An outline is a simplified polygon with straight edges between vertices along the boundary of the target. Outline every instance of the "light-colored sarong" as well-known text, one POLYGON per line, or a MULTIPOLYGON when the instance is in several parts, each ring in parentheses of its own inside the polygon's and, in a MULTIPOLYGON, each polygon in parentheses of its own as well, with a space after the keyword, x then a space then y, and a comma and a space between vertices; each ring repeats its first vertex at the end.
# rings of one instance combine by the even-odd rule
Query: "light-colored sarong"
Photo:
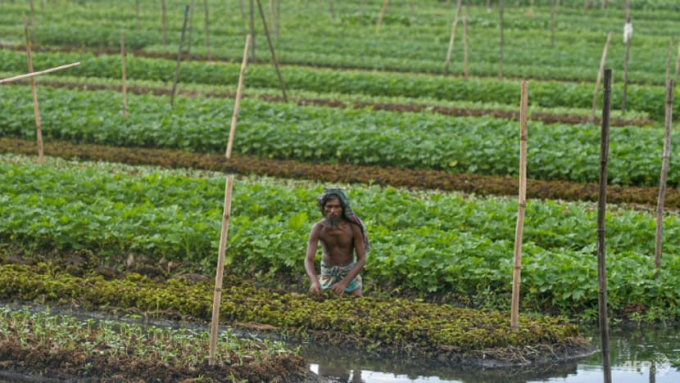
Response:
MULTIPOLYGON (((321 274, 319 280, 322 290, 327 290, 333 285, 343 280, 354 266, 356 262, 353 262, 346 266, 330 266, 321 261, 321 274)), ((351 293, 356 290, 362 288, 362 279, 360 275, 357 275, 347 286, 344 291, 346 293, 351 293)))

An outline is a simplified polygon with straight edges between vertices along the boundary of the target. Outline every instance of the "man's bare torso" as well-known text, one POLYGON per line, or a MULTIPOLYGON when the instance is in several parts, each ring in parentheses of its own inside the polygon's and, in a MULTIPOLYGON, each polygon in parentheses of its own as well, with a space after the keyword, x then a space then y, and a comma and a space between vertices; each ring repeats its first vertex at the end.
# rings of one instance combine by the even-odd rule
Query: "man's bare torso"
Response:
POLYGON ((330 266, 346 266, 354 261, 354 236, 352 226, 353 224, 343 219, 334 228, 324 220, 317 223, 320 227, 319 236, 322 246, 322 258, 323 262, 330 266))

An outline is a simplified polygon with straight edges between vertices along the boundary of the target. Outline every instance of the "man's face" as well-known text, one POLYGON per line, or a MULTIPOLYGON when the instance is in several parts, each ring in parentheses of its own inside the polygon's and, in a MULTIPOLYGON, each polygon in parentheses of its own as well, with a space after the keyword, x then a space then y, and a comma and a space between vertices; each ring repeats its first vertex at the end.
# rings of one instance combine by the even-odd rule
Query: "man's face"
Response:
POLYGON ((333 226, 337 225, 337 224, 342 216, 342 207, 338 199, 329 199, 326 203, 324 207, 324 216, 329 223, 333 226))

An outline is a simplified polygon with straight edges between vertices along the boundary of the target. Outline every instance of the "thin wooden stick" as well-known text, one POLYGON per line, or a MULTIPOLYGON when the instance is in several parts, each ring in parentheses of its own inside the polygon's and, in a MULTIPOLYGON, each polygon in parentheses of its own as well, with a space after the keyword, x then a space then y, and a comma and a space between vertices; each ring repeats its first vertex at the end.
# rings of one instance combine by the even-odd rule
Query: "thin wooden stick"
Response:
POLYGON ((206 43, 207 55, 207 59, 211 61, 211 51, 210 47, 209 30, 209 15, 208 0, 204 0, 204 5, 205 25, 206 43))
POLYGON ((607 37, 598 71, 593 100, 591 115, 590 119, 593 124, 596 118, 596 112, 598 96, 599 88, 606 61, 607 54, 609 45, 610 44, 613 33, 614 32, 610 31, 607 37))
POLYGON ((503 1, 499 0, 499 12, 500 20, 499 24, 500 28, 500 40, 499 65, 499 80, 503 80, 503 46, 504 42, 503 33, 503 1))
POLYGON ((670 79, 670 73, 671 64, 673 49, 673 39, 672 36, 669 40, 669 45, 667 57, 666 70, 666 74, 665 81, 667 84, 670 79))
POLYGON ((389 0, 384 0, 381 12, 379 18, 376 28, 376 33, 378 33, 382 24, 384 16, 385 13, 389 2, 389 0))
POLYGON ((254 21, 254 0, 250 0, 250 23, 251 45, 252 43, 251 50, 252 57, 251 58, 251 62, 254 63, 256 62, 256 54, 255 56, 256 46, 255 26, 254 21))
POLYGON ((464 47, 464 78, 468 80, 469 72, 469 67, 468 44, 468 9, 466 5, 466 11, 464 17, 463 39, 464 47))
POLYGON ((166 7, 165 0, 161 0, 161 4, 162 22, 162 45, 165 46, 166 44, 166 7))
POLYGON ((673 97, 674 81, 670 78, 666 84, 665 134, 664 146, 662 162, 662 166, 659 191, 657 204, 656 217, 655 268, 655 278, 659 275, 661 266, 662 246, 663 214, 666 190, 667 178, 671 149, 672 110, 673 102, 673 97))
POLYGON ((511 329, 516 332, 519 328, 518 320, 519 314, 519 302, 520 290, 521 268, 522 244, 522 239, 526 201, 526 173, 527 151, 527 120, 528 98, 528 84, 525 79, 522 83, 520 113, 520 158, 519 181, 518 215, 517 220, 514 253, 513 282, 511 309, 511 329))
POLYGON ((193 18, 195 5, 194 7, 194 0, 191 0, 189 10, 189 21, 187 41, 187 58, 190 58, 191 46, 192 42, 193 18))
POLYGON ((216 365, 215 354, 218 334, 219 316, 223 278, 223 273, 229 224, 231 212, 231 207, 233 183, 233 176, 228 176, 226 180, 225 189, 225 195, 223 216, 218 255, 218 259, 214 292, 211 328, 211 335, 209 351, 209 365, 216 365))
POLYGON ((34 5, 34 1, 30 0, 30 10, 31 28, 32 34, 30 39, 32 44, 36 44, 36 33, 35 26, 34 5))
POLYGON ((599 188, 597 230, 598 283, 598 298, 599 324, 601 336, 601 343, 603 360, 604 378, 604 383, 612 383, 611 371, 608 326, 607 311, 607 293, 605 243, 605 226, 606 204, 607 173, 609 142, 609 126, 610 122, 612 69, 606 69, 604 73, 604 101, 602 117, 599 188))
POLYGON ((139 20, 140 8, 140 4, 139 0, 136 0, 135 5, 135 16, 136 14, 135 21, 135 29, 138 30, 139 30, 139 20))
POLYGON ((262 8, 260 0, 257 0, 258 7, 262 20, 265 33, 272 57, 276 70, 279 80, 283 95, 284 101, 288 102, 285 88, 285 84, 281 74, 279 65, 276 56, 274 48, 271 40, 267 26, 265 17, 262 8))
POLYGON ((456 11, 453 22, 450 36, 450 40, 447 52, 445 63, 444 73, 448 75, 448 71, 455 39, 455 34, 458 21, 461 9, 462 0, 457 0, 456 11))
POLYGON ((555 35, 555 21, 556 13, 555 0, 551 0, 551 47, 554 47, 555 35))
POLYGON ((121 53, 122 75, 122 94, 123 110, 123 114, 124 118, 127 118, 128 111, 127 100, 127 93, 126 70, 126 58, 124 40, 124 33, 125 32, 121 31, 120 36, 121 53))
MULTIPOLYGON (((622 103, 622 113, 625 115, 627 103, 627 94, 628 76, 629 64, 630 48, 632 37, 632 33, 628 34, 624 32, 626 49, 625 47, 624 66, 623 86, 622 103)), ((626 31, 629 25, 632 31, 632 26, 630 18, 629 0, 626 0, 626 26, 623 31, 626 31)))
POLYGON ((334 20, 334 4, 333 0, 329 0, 329 5, 330 19, 333 20, 334 20))
POLYGON ((187 23, 188 17, 189 7, 188 4, 185 8, 183 25, 179 47, 173 83, 170 99, 170 104, 172 108, 174 101, 174 97, 176 90, 177 85, 179 76, 179 72, 182 54, 182 49, 187 23))
POLYGON ((250 43, 250 35, 246 35, 246 40, 240 73, 236 96, 234 105, 234 109, 231 123, 231 127, 229 137, 227 148, 225 155, 227 159, 231 158, 232 147, 235 134, 235 131, 242 93, 243 84, 244 82, 245 72, 247 65, 248 51, 250 43))
MULTIPOLYGON (((36 85, 33 77, 31 77, 30 82, 34 107, 34 113, 36 124, 36 132, 39 157, 38 161, 41 165, 44 161, 43 141, 42 136, 41 123, 36 85)), ((33 73, 33 66, 31 50, 31 44, 26 17, 24 15, 23 19, 26 42, 26 48, 28 63, 28 72, 33 73)))
POLYGON ((675 74, 676 75, 674 77, 677 82, 678 76, 680 76, 680 43, 679 41, 678 48, 678 52, 676 61, 675 74))
POLYGON ((8 83, 17 81, 38 76, 70 68, 80 65, 80 61, 75 63, 60 66, 37 72, 34 72, 26 74, 3 79, 0 79, 0 84, 8 83))

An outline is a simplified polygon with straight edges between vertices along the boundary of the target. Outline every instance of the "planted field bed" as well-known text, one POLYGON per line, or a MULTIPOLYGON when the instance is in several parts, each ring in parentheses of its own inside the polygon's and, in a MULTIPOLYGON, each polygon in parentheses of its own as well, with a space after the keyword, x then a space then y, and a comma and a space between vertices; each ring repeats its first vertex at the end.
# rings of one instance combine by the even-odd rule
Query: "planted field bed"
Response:
MULTIPOLYGON (((3 156, 2 174, 4 203, 1 209, 0 232, 11 253, 40 254, 54 250, 58 252, 91 251, 105 263, 125 264, 129 257, 149 259, 154 275, 168 273, 167 263, 209 276, 213 273, 224 179, 188 170, 174 170, 54 161, 47 167, 34 166, 24 157, 3 156)), ((354 186, 350 193, 368 225, 373 244, 365 272, 365 288, 369 295, 416 297, 478 308, 507 309, 510 286, 512 242, 517 201, 433 192, 407 192, 389 188, 354 186)), ((320 216, 314 202, 322 185, 270 179, 242 178, 235 185, 228 253, 230 270, 237 275, 258 275, 257 279, 268 285, 283 283, 295 291, 306 291, 303 265, 304 249, 310 223, 320 216)), ((526 214, 522 303, 527 310, 592 319, 597 305, 597 285, 595 277, 595 212, 591 204, 530 201, 526 214)), ((619 318, 677 318, 677 251, 677 215, 667 215, 663 265, 659 278, 653 278, 654 217, 647 212, 615 208, 607 218, 610 283, 609 295, 611 312, 619 318)))
MULTIPOLYGON (((455 11, 455 2, 425 2, 392 1, 381 19, 382 0, 367 0, 361 5, 357 2, 337 2, 330 11, 328 2, 304 0, 283 2, 274 11, 265 4, 264 11, 281 63, 351 68, 442 73, 455 11), (376 28, 380 18, 382 22, 381 28, 376 28)), ((531 8, 528 1, 504 2, 503 70, 506 77, 527 77, 593 81, 608 31, 621 31, 625 20, 624 1, 610 1, 606 10, 595 7, 585 10, 581 1, 567 1, 557 8, 556 21, 552 28, 550 1, 539 1, 531 8)), ((58 2, 48 1, 36 8, 35 44, 42 46, 63 46, 89 49, 118 48, 118 32, 125 29, 130 49, 153 53, 176 54, 181 33, 185 3, 178 0, 166 0, 166 32, 163 36, 160 3, 141 3, 138 8, 133 0, 119 2, 103 1, 81 3, 74 1, 58 2)), ((632 51, 631 81, 663 84, 668 41, 678 20, 676 3, 649 0, 633 2, 632 11, 635 28, 632 51)), ((206 39, 210 41, 212 59, 240 61, 244 39, 249 30, 248 9, 240 8, 238 0, 209 2, 209 36, 204 27, 205 15, 203 2, 196 2, 191 39, 191 55, 207 57, 206 39)), ((488 10, 484 1, 467 2, 469 61, 470 76, 497 76, 500 50, 499 11, 496 3, 488 10)), ((7 0, 0 18, 0 40, 17 44, 24 44, 22 18, 29 6, 23 2, 7 0)), ((615 69, 617 83, 623 78, 625 44, 618 38, 612 41, 608 63, 615 69)), ((450 73, 463 74, 463 14, 460 18, 450 73)), ((258 61, 270 61, 263 27, 256 8, 255 31, 258 61)))

